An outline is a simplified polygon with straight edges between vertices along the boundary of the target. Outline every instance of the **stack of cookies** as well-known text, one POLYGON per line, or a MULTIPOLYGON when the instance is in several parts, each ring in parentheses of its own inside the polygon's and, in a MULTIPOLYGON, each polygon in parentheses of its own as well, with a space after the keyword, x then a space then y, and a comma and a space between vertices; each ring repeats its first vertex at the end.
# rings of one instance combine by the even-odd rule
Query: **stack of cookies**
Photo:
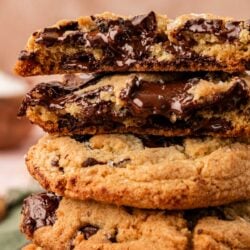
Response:
POLYGON ((118 16, 108 13, 80 18, 76 21, 60 21, 55 25, 33 33, 25 49, 21 52, 15 71, 22 76, 54 74, 65 74, 63 80, 39 84, 27 94, 22 104, 19 115, 24 116, 48 132, 27 154, 26 161, 29 172, 48 192, 32 195, 24 201, 22 213, 21 231, 33 242, 24 249, 130 249, 250 249, 250 133, 250 78, 246 72, 250 64, 250 22, 218 17, 209 14, 195 15, 185 15, 172 20, 163 15, 152 13, 131 17, 118 16))

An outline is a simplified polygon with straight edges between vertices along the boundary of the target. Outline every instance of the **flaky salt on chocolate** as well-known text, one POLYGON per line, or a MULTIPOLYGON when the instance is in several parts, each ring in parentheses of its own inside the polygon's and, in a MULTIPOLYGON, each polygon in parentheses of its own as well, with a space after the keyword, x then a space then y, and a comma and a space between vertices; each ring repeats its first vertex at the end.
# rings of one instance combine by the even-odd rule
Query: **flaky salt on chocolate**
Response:
POLYGON ((104 13, 100 15, 81 17, 75 21, 59 21, 56 25, 34 32, 30 38, 25 49, 21 52, 15 68, 18 74, 24 76, 48 74, 86 72, 108 72, 131 71, 215 71, 219 70, 229 72, 246 70, 250 64, 250 29, 249 21, 241 21, 205 14, 198 15, 194 14, 180 16, 173 20, 161 15, 151 12, 147 14, 131 17, 118 16, 111 13, 104 13))

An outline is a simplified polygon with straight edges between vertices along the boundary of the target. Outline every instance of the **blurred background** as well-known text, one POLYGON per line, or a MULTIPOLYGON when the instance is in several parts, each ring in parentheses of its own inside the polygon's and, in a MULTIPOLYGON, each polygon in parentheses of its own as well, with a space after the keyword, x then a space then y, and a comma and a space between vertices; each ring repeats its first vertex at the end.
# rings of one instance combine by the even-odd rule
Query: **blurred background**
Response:
POLYGON ((23 96, 31 86, 42 80, 40 76, 27 79, 21 79, 12 75, 12 69, 20 50, 24 48, 26 42, 29 36, 36 30, 52 24, 61 19, 74 19, 82 15, 89 15, 106 11, 110 11, 118 14, 129 15, 134 15, 148 12, 151 10, 167 15, 172 18, 185 13, 205 13, 209 12, 217 15, 228 16, 240 19, 250 19, 250 0, 153 0, 125 0, 121 1, 115 0, 42 0, 0 0, 0 28, 1 32, 0 45, 0 154, 0 181, 1 185, 0 192, 0 246, 1 250, 6 250, 18 249, 25 241, 18 232, 18 219, 20 212, 20 202, 27 193, 38 188, 29 176, 26 170, 24 162, 24 156, 30 146, 36 142, 43 132, 34 126, 30 126, 28 122, 24 120, 16 120, 16 114, 23 96))

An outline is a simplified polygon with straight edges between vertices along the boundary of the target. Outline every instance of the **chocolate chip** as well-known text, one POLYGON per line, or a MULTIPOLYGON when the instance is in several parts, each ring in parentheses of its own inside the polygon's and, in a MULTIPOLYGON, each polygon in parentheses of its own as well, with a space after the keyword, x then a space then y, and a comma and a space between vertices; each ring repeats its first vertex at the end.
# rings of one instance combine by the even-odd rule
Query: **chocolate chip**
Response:
POLYGON ((187 39, 183 36, 182 31, 190 31, 196 33, 207 33, 212 34, 216 36, 221 40, 234 41, 234 40, 239 38, 240 30, 241 32, 241 28, 240 26, 241 22, 237 21, 227 21, 224 26, 224 24, 222 20, 218 19, 210 19, 210 20, 202 18, 200 18, 196 19, 188 20, 185 24, 183 28, 179 32, 177 36, 177 37, 179 41, 187 39))
POLYGON ((59 167, 59 157, 57 157, 51 160, 51 166, 55 167, 59 167))
POLYGON ((140 29, 146 30, 148 32, 152 32, 156 30, 156 25, 157 21, 156 20, 156 16, 154 12, 152 10, 150 13, 143 15, 135 16, 131 21, 134 26, 140 27, 140 29))
POLYGON ((92 236, 98 232, 99 228, 98 226, 93 226, 95 225, 88 224, 78 230, 84 235, 84 239, 87 240, 92 236))
POLYGON ((66 22, 65 24, 59 26, 60 28, 60 30, 65 31, 63 32, 68 31, 70 30, 71 31, 78 30, 79 26, 78 28, 78 22, 76 21, 68 21, 70 22, 66 22))
POLYGON ((20 61, 25 60, 31 60, 35 58, 35 53, 33 52, 29 52, 26 50, 21 50, 21 51, 18 57, 18 60, 22 60, 20 61))
POLYGON ((119 229, 115 228, 113 233, 112 234, 108 234, 107 237, 107 238, 110 242, 115 243, 117 242, 117 238, 118 230, 119 229))
POLYGON ((130 158, 126 158, 124 159, 116 162, 112 161, 110 161, 109 160, 108 165, 112 167, 117 167, 121 168, 126 167, 126 164, 132 160, 130 158))
POLYGON ((89 141, 89 139, 93 136, 91 135, 74 135, 70 138, 72 138, 77 141, 80 142, 85 142, 89 141))
POLYGON ((59 167, 58 170, 63 173, 64 173, 64 168, 63 167, 59 167))
POLYGON ((90 167, 96 165, 102 165, 106 164, 106 162, 102 162, 90 157, 88 158, 83 162, 81 166, 85 168, 86 167, 90 167))
POLYGON ((53 225, 55 223, 56 219, 56 211, 59 205, 61 199, 62 198, 52 193, 42 193, 38 194, 32 195, 25 199, 22 208, 23 221, 21 227, 24 233, 25 232, 27 235, 32 236, 34 232, 34 231, 41 227, 53 225))
POLYGON ((124 209, 128 214, 133 215, 133 211, 134 211, 132 207, 127 206, 123 206, 124 209))
POLYGON ((182 145, 183 141, 183 138, 181 137, 172 137, 174 138, 161 136, 145 135, 139 135, 137 136, 141 139, 144 146, 147 147, 153 148, 158 147, 168 147, 172 145, 182 145))

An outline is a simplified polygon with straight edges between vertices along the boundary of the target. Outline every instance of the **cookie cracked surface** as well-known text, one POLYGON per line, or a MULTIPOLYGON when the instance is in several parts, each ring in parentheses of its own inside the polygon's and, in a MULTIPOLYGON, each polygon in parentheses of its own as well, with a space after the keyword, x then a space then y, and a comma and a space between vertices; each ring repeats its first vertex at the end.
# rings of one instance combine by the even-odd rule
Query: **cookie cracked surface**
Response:
POLYGON ((108 72, 131 71, 214 71, 222 70, 228 72, 244 71, 249 68, 250 56, 250 29, 249 21, 234 20, 229 18, 220 17, 209 14, 192 14, 180 16, 173 20, 161 15, 151 12, 147 14, 131 17, 118 16, 111 13, 105 13, 93 16, 81 17, 77 20, 68 20, 59 21, 56 25, 34 32, 28 41, 26 48, 21 52, 15 68, 17 73, 23 76, 46 74, 86 72, 108 72))
POLYGON ((184 209, 219 205, 250 198, 250 149, 249 142, 238 139, 215 139, 210 138, 196 139, 169 138, 148 136, 138 137, 131 135, 114 135, 79 136, 74 138, 67 137, 45 136, 34 146, 29 151, 26 158, 27 167, 32 176, 46 189, 67 197, 83 200, 92 199, 109 203, 145 208, 174 209, 184 209))

